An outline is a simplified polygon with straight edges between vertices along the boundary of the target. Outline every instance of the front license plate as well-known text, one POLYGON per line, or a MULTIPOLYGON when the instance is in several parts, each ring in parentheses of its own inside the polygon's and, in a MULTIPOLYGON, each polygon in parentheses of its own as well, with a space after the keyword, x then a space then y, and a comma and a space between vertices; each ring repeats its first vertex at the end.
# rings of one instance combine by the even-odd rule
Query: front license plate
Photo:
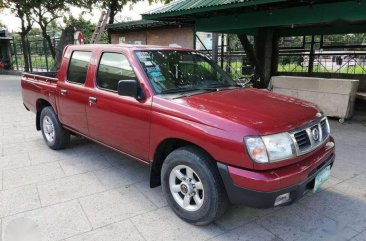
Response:
POLYGON ((319 173, 317 175, 315 178, 315 182, 313 190, 313 192, 315 192, 328 180, 330 175, 330 171, 331 167, 329 166, 328 166, 319 173))

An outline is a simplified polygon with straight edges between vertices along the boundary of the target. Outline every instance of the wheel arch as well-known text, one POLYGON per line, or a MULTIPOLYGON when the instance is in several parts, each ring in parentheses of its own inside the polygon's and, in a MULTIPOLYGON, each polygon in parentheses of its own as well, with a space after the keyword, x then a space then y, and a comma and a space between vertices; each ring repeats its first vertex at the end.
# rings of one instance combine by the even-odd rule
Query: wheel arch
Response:
POLYGON ((204 152, 211 157, 213 157, 206 150, 198 145, 186 140, 177 138, 167 138, 159 143, 159 144, 155 150, 153 160, 151 164, 150 173, 150 187, 153 188, 161 185, 161 171, 164 161, 169 154, 175 150, 179 148, 188 146, 192 146, 204 152))
POLYGON ((50 102, 44 99, 41 99, 41 98, 36 101, 36 128, 39 132, 40 129, 41 131, 40 120, 41 113, 44 108, 49 106, 53 108, 53 107, 50 102))

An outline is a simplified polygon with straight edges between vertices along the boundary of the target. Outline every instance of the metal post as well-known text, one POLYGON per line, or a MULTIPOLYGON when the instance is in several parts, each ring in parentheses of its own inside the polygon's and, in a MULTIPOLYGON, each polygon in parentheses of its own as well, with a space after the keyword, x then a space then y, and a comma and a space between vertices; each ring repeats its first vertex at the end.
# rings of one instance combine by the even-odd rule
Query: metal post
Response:
POLYGON ((196 49, 196 28, 194 27, 192 28, 193 36, 193 49, 197 50, 196 49))
POLYGON ((43 38, 43 46, 45 58, 46 64, 47 73, 49 71, 48 60, 48 54, 46 42, 45 38, 43 38))
POLYGON ((212 56, 213 62, 214 60, 217 64, 218 56, 218 34, 216 33, 212 33, 212 56))
POLYGON ((314 49, 315 39, 314 35, 312 35, 311 42, 310 51, 309 58, 308 73, 312 73, 313 72, 314 58, 314 49))
POLYGON ((221 68, 223 68, 224 62, 224 34, 222 34, 221 37, 221 68))
POLYGON ((16 70, 19 70, 18 59, 17 60, 17 55, 16 44, 14 36, 12 42, 13 40, 13 50, 15 58, 16 68, 16 70))
POLYGON ((145 45, 148 45, 148 26, 146 23, 145 30, 145 45))
POLYGON ((227 73, 231 74, 231 54, 230 41, 229 34, 227 37, 227 46, 226 53, 228 53, 227 63, 226 65, 226 69, 225 67, 227 73))
POLYGON ((32 61, 31 54, 31 50, 29 41, 28 36, 26 39, 28 51, 29 64, 30 72, 33 72, 32 61))
POLYGON ((320 44, 320 49, 324 48, 323 47, 324 39, 324 35, 321 35, 320 44))

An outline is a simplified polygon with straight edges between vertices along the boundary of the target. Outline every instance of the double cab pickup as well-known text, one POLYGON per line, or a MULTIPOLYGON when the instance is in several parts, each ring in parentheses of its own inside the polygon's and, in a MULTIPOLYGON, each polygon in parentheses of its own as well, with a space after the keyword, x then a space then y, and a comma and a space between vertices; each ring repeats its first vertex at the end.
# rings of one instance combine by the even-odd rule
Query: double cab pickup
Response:
POLYGON ((237 83, 211 60, 201 53, 188 49, 152 46, 112 45, 81 45, 65 47, 60 68, 57 73, 25 73, 21 80, 23 100, 26 109, 36 113, 36 128, 41 131, 46 145, 55 150, 64 149, 70 142, 70 135, 82 136, 122 153, 150 166, 150 187, 161 186, 168 203, 175 213, 185 221, 198 225, 208 224, 222 215, 229 203, 239 203, 258 208, 269 208, 293 203, 309 191, 315 191, 328 179, 335 156, 335 146, 327 118, 316 105, 294 98, 244 86, 237 83))

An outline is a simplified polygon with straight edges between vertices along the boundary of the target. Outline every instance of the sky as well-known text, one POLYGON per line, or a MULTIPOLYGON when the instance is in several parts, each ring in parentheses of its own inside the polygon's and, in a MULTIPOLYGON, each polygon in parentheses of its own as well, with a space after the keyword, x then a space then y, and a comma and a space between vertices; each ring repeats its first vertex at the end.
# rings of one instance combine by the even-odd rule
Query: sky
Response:
MULTIPOLYGON (((136 20, 141 19, 140 14, 161 6, 161 3, 152 3, 150 6, 147 0, 145 0, 132 5, 126 5, 122 11, 117 14, 115 22, 120 22, 128 20, 136 20)), ((8 28, 9 32, 18 32, 20 29, 20 20, 13 14, 10 11, 6 10, 4 12, 0 12, 0 22, 8 28)), ((83 15, 85 19, 89 20, 92 22, 96 23, 99 19, 102 9, 94 8, 91 13, 87 13, 83 15)), ((72 7, 70 13, 72 16, 76 17, 82 14, 86 10, 84 9, 72 7)), ((62 18, 56 20, 58 24, 62 25, 62 18)), ((38 27, 36 23, 33 27, 38 27)), ((65 14, 68 15, 70 14, 65 14)))

